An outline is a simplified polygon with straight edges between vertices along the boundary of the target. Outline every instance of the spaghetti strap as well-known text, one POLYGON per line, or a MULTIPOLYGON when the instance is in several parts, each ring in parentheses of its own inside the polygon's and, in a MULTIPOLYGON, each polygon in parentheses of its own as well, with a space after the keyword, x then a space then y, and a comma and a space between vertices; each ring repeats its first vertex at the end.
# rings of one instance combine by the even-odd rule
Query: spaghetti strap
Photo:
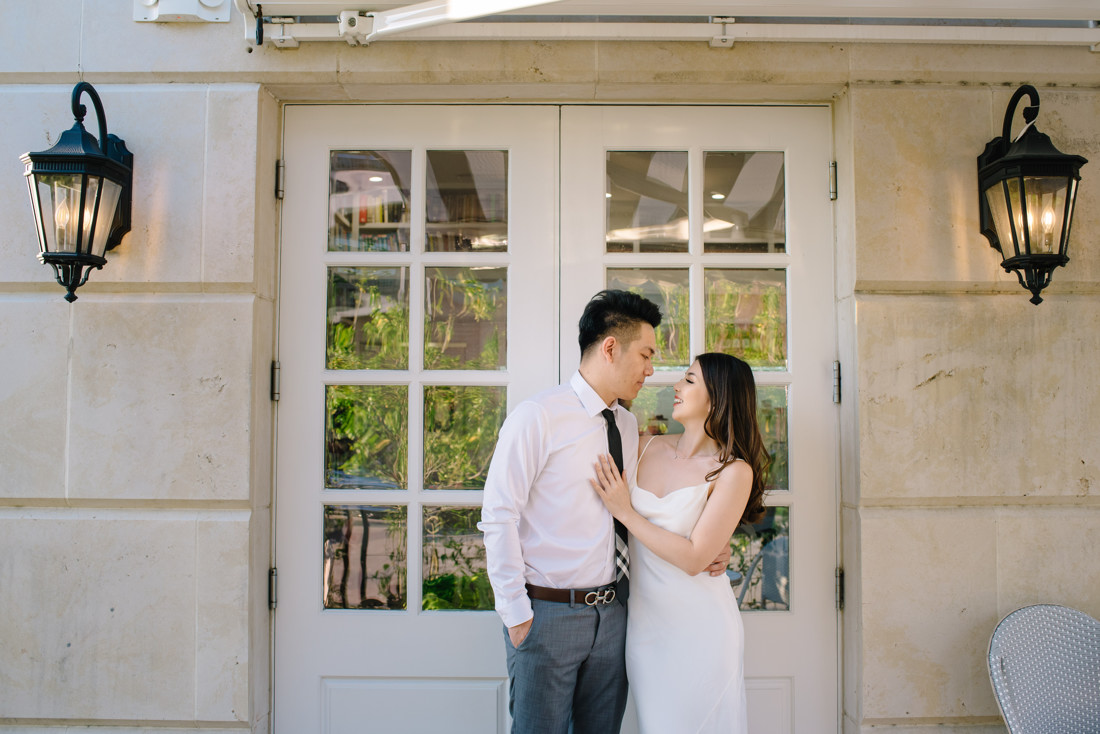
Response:
POLYGON ((640 467, 641 461, 649 447, 655 442, 657 435, 653 435, 646 443, 638 457, 638 460, 635 466, 634 483, 637 484, 637 478, 640 467))

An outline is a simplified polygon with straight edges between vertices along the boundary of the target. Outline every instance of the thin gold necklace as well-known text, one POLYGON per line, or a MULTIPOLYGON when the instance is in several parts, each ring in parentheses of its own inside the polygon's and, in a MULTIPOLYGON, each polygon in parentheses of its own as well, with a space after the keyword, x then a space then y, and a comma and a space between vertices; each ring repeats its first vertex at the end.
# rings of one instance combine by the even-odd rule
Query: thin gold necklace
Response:
POLYGON ((698 456, 681 456, 679 450, 681 441, 684 434, 681 433, 679 438, 674 446, 674 458, 681 460, 690 460, 700 458, 707 458, 706 456, 701 454, 698 456))

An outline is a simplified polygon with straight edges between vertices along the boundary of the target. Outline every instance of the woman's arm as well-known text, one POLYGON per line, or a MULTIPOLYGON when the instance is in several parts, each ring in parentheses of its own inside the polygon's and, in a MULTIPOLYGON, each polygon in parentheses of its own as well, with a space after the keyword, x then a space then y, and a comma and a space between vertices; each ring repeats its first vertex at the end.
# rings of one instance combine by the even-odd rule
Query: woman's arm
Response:
POLYGON ((746 506, 752 482, 752 470, 746 462, 735 462, 727 466, 715 481, 715 486, 690 537, 685 538, 651 523, 635 511, 630 502, 629 490, 609 456, 603 455, 596 466, 597 480, 589 480, 611 514, 625 525, 630 533, 660 557, 692 576, 705 571, 722 549, 727 546, 746 506))

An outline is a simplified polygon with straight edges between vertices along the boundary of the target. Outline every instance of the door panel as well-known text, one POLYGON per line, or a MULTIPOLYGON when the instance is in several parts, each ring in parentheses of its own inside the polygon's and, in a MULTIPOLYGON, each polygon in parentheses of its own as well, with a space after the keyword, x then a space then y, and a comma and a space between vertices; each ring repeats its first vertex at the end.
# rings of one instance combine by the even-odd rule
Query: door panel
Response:
POLYGON ((672 385, 700 351, 726 351, 752 364, 758 388, 758 418, 773 462, 767 518, 734 536, 732 570, 746 629, 746 670, 751 731, 755 734, 823 731, 823 722, 838 722, 837 623, 834 595, 836 556, 835 410, 832 401, 832 363, 835 358, 831 206, 828 194, 830 115, 827 107, 620 107, 564 107, 562 115, 562 225, 562 375, 574 369, 580 355, 566 343, 589 296, 604 287, 632 289, 659 303, 666 318, 657 331, 660 353, 654 361, 656 372, 632 406, 643 432, 660 433, 682 430, 671 419, 672 385))
POLYGON ((286 109, 286 173, 280 291, 281 400, 278 405, 276 560, 281 585, 275 625, 275 730, 286 734, 415 731, 506 731, 506 684, 501 627, 484 574, 484 550, 476 527, 486 466, 507 406, 556 382, 556 198, 558 110, 553 107, 291 106, 286 109))

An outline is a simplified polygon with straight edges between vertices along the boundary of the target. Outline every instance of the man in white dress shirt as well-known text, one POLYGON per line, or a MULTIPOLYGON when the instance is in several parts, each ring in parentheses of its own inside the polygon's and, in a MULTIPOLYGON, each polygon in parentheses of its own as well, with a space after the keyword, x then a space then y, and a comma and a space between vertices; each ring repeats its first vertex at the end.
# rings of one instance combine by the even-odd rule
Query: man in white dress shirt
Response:
POLYGON ((659 307, 641 296, 623 291, 601 291, 587 305, 579 325, 581 364, 568 383, 541 393, 517 405, 502 426, 486 482, 480 528, 484 533, 489 576, 505 632, 513 733, 606 734, 619 731, 627 696, 624 650, 626 625, 625 586, 616 585, 615 530, 612 518, 589 483, 598 456, 607 453, 614 429, 619 429, 624 475, 632 477, 637 460, 638 432, 636 419, 618 400, 633 400, 653 370, 651 362, 656 352, 655 327, 662 321, 659 307))

